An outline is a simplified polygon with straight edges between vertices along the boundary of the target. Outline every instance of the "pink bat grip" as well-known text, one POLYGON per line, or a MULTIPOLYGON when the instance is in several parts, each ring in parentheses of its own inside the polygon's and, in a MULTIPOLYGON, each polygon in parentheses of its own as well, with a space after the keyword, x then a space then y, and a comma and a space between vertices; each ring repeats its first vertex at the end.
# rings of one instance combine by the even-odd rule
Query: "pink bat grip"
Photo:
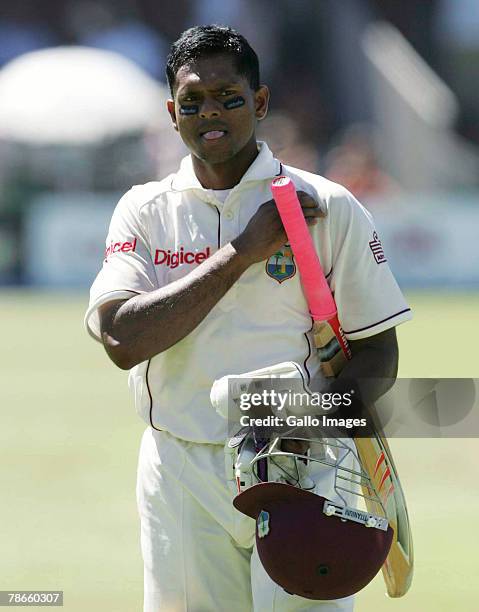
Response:
POLYGON ((282 176, 275 179, 272 184, 271 190, 288 237, 289 242, 298 266, 306 299, 312 316, 314 320, 327 320, 336 315, 337 311, 335 303, 325 277, 298 198, 294 184, 290 178, 282 176))

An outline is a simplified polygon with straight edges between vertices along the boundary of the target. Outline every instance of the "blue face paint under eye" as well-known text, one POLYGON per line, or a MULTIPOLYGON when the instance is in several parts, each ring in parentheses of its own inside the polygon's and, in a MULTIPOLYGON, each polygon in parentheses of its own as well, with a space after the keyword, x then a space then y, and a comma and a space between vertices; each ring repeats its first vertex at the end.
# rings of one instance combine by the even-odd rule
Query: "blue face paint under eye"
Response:
POLYGON ((197 114, 199 111, 199 106, 197 105, 190 105, 186 106, 181 104, 180 109, 180 114, 183 115, 190 115, 197 114))
POLYGON ((225 109, 229 110, 241 107, 245 104, 245 99, 241 96, 237 96, 232 99, 225 102, 224 105, 225 109))

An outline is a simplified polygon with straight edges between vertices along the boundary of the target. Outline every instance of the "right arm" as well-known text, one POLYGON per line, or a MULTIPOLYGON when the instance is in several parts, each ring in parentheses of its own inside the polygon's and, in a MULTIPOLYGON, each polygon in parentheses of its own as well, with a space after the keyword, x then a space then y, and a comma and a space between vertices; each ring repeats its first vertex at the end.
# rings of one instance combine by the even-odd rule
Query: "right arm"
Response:
MULTIPOLYGON (((280 218, 273 200, 261 205, 245 229, 236 239, 222 247, 208 259, 184 277, 152 292, 141 294, 126 300, 108 302, 99 308, 101 336, 106 352, 115 364, 123 369, 128 369, 168 349, 193 331, 250 265, 265 260, 277 251, 287 240, 280 218)), ((323 215, 315 201, 307 194, 299 193, 308 224, 315 223, 316 218, 323 215)))

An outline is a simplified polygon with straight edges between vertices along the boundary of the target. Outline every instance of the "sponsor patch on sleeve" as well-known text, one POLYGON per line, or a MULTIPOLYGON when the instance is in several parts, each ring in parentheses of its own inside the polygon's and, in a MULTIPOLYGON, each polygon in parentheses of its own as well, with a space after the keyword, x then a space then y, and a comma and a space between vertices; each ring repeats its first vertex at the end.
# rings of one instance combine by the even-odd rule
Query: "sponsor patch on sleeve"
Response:
POLYGON ((372 252, 374 257, 377 264, 385 263, 387 260, 381 243, 376 232, 373 232, 373 239, 369 242, 369 246, 372 252))
POLYGON ((132 252, 136 252, 137 238, 135 237, 130 241, 122 241, 124 242, 119 241, 117 242, 111 241, 109 246, 106 249, 104 255, 104 259, 106 262, 111 254, 122 252, 120 253, 132 252))

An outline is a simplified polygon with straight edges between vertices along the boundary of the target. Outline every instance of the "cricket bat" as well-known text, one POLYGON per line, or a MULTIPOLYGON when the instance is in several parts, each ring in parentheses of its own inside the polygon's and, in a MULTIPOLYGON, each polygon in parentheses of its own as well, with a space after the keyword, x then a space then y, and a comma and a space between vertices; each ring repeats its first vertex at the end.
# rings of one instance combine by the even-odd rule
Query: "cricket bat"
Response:
MULTIPOLYGON (((337 376, 352 355, 339 321, 335 302, 325 277, 292 180, 284 175, 273 180, 271 190, 286 232, 299 272, 303 290, 313 321, 312 333, 321 363, 321 369, 325 376, 337 376)), ((389 597, 400 597, 406 593, 411 584, 413 572, 413 544, 405 498, 388 444, 380 429, 376 428, 373 434, 366 438, 356 438, 355 442, 359 457, 374 486, 386 512, 389 523, 394 531, 393 543, 382 570, 389 597)), ((363 487, 366 503, 370 512, 375 510, 371 507, 376 503, 369 501, 370 491, 363 487)))

